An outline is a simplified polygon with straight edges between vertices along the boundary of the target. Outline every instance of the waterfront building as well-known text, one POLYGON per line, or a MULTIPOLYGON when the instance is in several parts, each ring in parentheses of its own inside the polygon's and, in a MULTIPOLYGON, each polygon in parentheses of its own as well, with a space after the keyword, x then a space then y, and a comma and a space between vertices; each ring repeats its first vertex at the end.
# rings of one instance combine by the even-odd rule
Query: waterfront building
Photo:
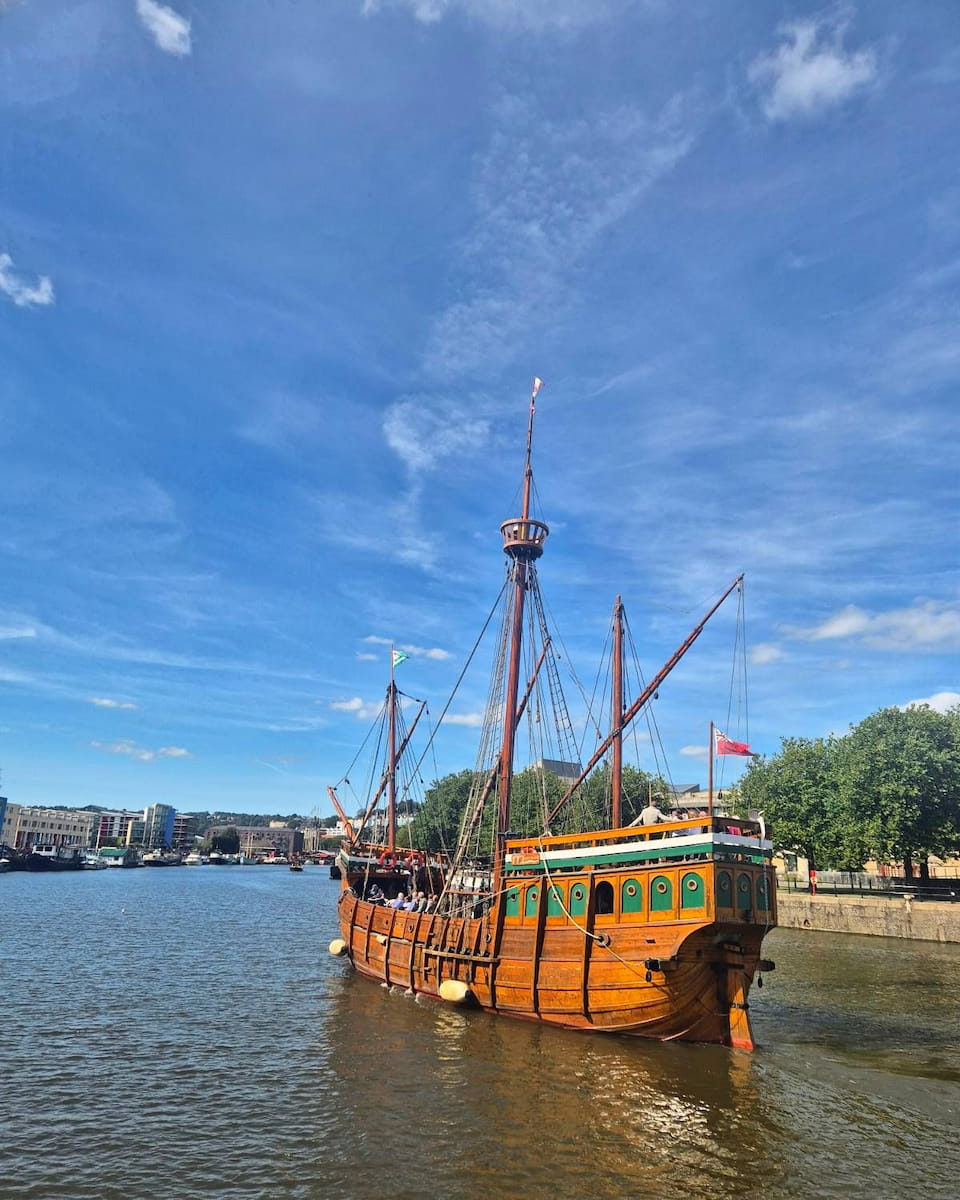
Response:
POLYGON ((253 826, 219 825, 208 828, 205 833, 207 840, 231 830, 235 830, 239 838, 239 846, 242 853, 249 856, 278 854, 288 857, 302 853, 304 845, 304 836, 302 830, 291 829, 278 822, 273 822, 268 826, 253 826))
POLYGON ((126 844, 128 829, 131 820, 139 820, 142 814, 122 810, 120 811, 106 811, 93 814, 95 818, 93 844, 97 848, 111 844, 126 844))
POLYGON ((193 823, 195 818, 189 814, 175 812, 173 821, 171 845, 179 850, 193 845, 194 841, 193 823))
POLYGON ((12 828, 8 813, 7 825, 11 825, 12 836, 6 839, 8 844, 19 850, 30 850, 37 846, 47 846, 83 848, 91 845, 94 828, 98 814, 89 811, 66 809, 45 808, 10 805, 7 810, 17 807, 16 828, 12 828))
POLYGON ((146 848, 158 848, 169 847, 173 845, 174 822, 176 811, 172 806, 158 803, 145 807, 143 814, 143 828, 142 845, 146 848))
POLYGON ((14 843, 21 805, 9 802, 6 798, 0 798, 0 845, 13 845, 14 843))

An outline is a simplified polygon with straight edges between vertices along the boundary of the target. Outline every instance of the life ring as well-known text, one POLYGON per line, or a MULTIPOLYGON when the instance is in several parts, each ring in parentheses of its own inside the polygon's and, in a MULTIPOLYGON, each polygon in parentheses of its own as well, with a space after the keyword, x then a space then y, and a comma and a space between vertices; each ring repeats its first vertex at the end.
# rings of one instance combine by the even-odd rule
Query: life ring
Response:
POLYGON ((393 870, 397 864, 397 855, 390 851, 384 851, 380 856, 378 862, 381 867, 388 870, 393 870))
POLYGON ((424 862, 423 855, 416 850, 408 855, 405 861, 405 866, 413 870, 422 868, 424 862))

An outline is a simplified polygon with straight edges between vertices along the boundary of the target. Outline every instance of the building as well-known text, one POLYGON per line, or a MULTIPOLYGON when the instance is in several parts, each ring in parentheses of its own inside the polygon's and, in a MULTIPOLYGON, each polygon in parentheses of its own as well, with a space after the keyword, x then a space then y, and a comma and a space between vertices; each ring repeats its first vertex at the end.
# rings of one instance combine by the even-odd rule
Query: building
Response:
POLYGON ((141 843, 145 848, 167 848, 173 846, 174 826, 176 811, 172 806, 164 804, 155 804, 145 807, 143 814, 143 835, 141 843))
POLYGON ((141 814, 128 811, 106 811, 93 814, 95 819, 93 845, 98 848, 112 844, 126 844, 130 820, 141 820, 141 814))
POLYGON ((177 849, 191 848, 195 840, 194 831, 194 823, 196 818, 188 814, 176 812, 174 816, 171 846, 177 849))
POLYGON ((98 814, 93 812, 67 809, 39 808, 9 805, 5 828, 9 827, 12 836, 6 837, 8 844, 21 851, 32 849, 36 846, 59 846, 82 848, 90 846, 98 814), (15 829, 12 823, 9 809, 18 808, 15 829))
POLYGON ((11 846, 14 844, 21 806, 10 802, 5 798, 0 798, 0 846, 7 845, 11 846))
POLYGON ((578 780, 582 772, 581 763, 549 759, 545 758, 537 761, 534 765, 535 768, 551 773, 565 783, 572 784, 578 780))
POLYGON ((279 823, 271 823, 269 827, 257 826, 216 825, 206 830, 205 837, 209 839, 225 833, 229 830, 235 830, 239 838, 239 848, 243 854, 252 856, 267 855, 274 853, 290 856, 302 853, 304 844, 303 831, 291 829, 279 823))

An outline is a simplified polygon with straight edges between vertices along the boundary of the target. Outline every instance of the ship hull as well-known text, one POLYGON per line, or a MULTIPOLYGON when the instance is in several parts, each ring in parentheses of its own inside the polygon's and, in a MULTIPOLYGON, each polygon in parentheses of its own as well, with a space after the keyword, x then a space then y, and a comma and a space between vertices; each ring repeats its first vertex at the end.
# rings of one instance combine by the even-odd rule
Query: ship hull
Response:
POLYGON ((713 862, 672 868, 586 873, 552 884, 568 898, 597 897, 605 883, 612 894, 627 897, 630 888, 654 900, 664 882, 678 901, 674 912, 598 912, 591 902, 581 917, 567 910, 553 911, 540 878, 521 879, 481 916, 461 918, 396 910, 359 899, 349 885, 342 890, 339 911, 343 940, 354 967, 367 978, 416 993, 439 998, 444 980, 460 981, 465 998, 488 1012, 575 1030, 622 1034, 658 1040, 680 1039, 753 1049, 747 994, 759 968, 762 937, 775 922, 768 866, 737 867, 732 872, 713 862), (717 905, 731 891, 722 876, 730 874, 751 891, 750 909, 717 905), (753 908, 758 887, 767 904, 759 921, 753 908), (701 903, 696 911, 682 908, 684 889, 701 903))

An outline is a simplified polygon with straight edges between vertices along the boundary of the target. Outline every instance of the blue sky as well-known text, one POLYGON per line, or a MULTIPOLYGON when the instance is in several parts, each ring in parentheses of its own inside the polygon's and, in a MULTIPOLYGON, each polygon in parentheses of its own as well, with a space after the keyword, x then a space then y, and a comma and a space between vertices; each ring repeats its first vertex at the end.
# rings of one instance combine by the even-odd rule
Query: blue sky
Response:
MULTIPOLYGON (((880 706, 959 701, 957 388, 960 371, 960 10, 954 1, 844 5, 648 0, 243 0, 0 0, 0 425, 4 466, 0 557, 0 757, 4 793, 18 802, 330 812, 324 786, 343 774, 385 683, 389 642, 410 648, 399 684, 438 713, 503 579, 498 523, 514 514, 530 379, 543 377, 534 455, 542 513, 552 530, 540 578, 578 674, 592 680, 616 593, 623 594, 646 674, 653 674, 733 576, 746 572, 750 742, 772 753, 782 737, 841 733, 880 706)), ((732 612, 718 619, 663 689, 657 714, 675 779, 706 782, 706 723, 725 720, 732 612)), ((439 771, 469 766, 487 677, 481 669, 453 706, 458 721, 436 747, 439 771)))

